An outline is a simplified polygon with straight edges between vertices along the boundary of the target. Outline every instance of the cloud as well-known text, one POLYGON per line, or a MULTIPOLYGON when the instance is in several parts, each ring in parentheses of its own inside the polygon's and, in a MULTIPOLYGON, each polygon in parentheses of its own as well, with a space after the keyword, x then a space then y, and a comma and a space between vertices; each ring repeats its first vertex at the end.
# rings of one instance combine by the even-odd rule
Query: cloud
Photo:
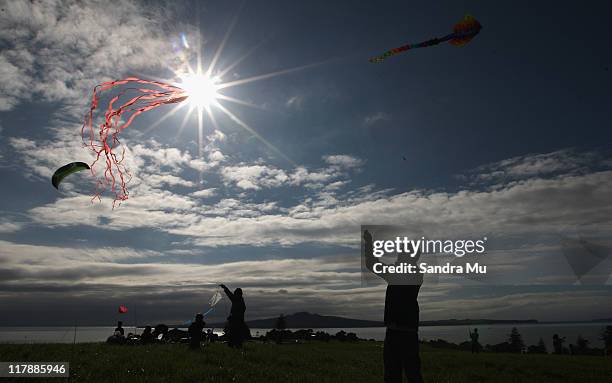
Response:
MULTIPOLYGON (((182 176, 183 171, 192 170, 203 172, 214 168, 216 163, 205 161, 199 158, 195 158, 188 152, 177 148, 164 146, 153 139, 133 145, 128 139, 124 139, 119 150, 125 150, 123 164, 130 173, 129 189, 137 194, 141 191, 148 192, 152 189, 156 189, 168 186, 175 186, 194 187, 197 183, 182 176)), ((23 165, 19 170, 28 177, 40 177, 47 180, 58 167, 64 165, 68 159, 74 159, 92 164, 95 158, 91 151, 83 147, 79 136, 70 128, 59 125, 54 127, 54 138, 45 141, 19 137, 8 138, 9 146, 18 153, 23 165)), ((98 161, 94 167, 95 174, 101 177, 105 170, 105 165, 103 161, 98 161)), ((72 190, 71 177, 64 181, 63 186, 64 191, 72 190)))
POLYGON ((331 165, 346 169, 357 168, 363 165, 363 161, 355 157, 348 155, 328 155, 323 157, 323 160, 327 163, 331 165))
POLYGON ((495 181, 505 181, 528 178, 538 176, 549 176, 575 174, 579 174, 587 172, 599 165, 609 168, 601 157, 596 152, 580 152, 570 149, 564 149, 553 152, 540 154, 531 154, 515 157, 490 164, 484 165, 477 168, 471 173, 471 178, 480 181, 492 182, 495 181))
POLYGON ((299 110, 303 109, 302 108, 303 102, 304 100, 302 96, 298 95, 294 95, 289 98, 288 99, 284 105, 288 108, 293 108, 299 110))
POLYGON ((333 169, 321 169, 312 171, 303 166, 297 166, 291 176, 291 183, 294 185, 299 185, 303 184, 310 187, 314 188, 318 188, 322 187, 327 183, 339 176, 338 172, 333 169))
MULTIPOLYGON (((154 140, 150 140, 145 144, 130 145, 130 151, 133 156, 139 157, 143 160, 148 161, 145 165, 149 172, 160 172, 166 169, 177 171, 184 167, 190 168, 199 171, 205 171, 217 165, 212 163, 207 163, 201 159, 193 157, 188 151, 184 151, 177 148, 164 146, 154 140)), ((221 156, 223 155, 218 151, 221 156)))
POLYGON ((13 109, 21 100, 30 98, 29 88, 31 84, 28 80, 25 71, 25 66, 20 68, 9 61, 9 59, 5 53, 0 53, 0 80, 3 85, 0 89, 0 111, 5 111, 13 109))
POLYGON ((275 212, 279 210, 276 202, 251 203, 245 202, 235 198, 225 198, 211 206, 203 207, 202 214, 214 218, 222 216, 229 219, 246 218, 254 218, 275 212))
POLYGON ((217 163, 222 161, 225 160, 225 156, 218 150, 214 150, 208 154, 208 157, 211 162, 217 163))
POLYGON ((197 244, 203 246, 251 245, 260 246, 279 244, 285 246, 312 243, 348 246, 353 247, 359 244, 357 233, 361 224, 386 224, 413 227, 430 235, 450 235, 456 236, 494 233, 504 236, 546 234, 557 232, 565 227, 578 225, 597 234, 611 225, 612 207, 612 171, 595 171, 590 173, 559 175, 553 178, 531 178, 499 184, 493 189, 480 190, 467 188, 453 192, 418 190, 396 193, 389 190, 376 190, 371 184, 340 195, 335 194, 338 179, 345 168, 354 168, 360 161, 350 156, 336 155, 325 157, 329 167, 312 172, 305 168, 298 168, 291 172, 265 165, 247 165, 227 166, 220 169, 224 182, 241 190, 257 190, 274 187, 302 185, 317 182, 331 187, 314 194, 307 187, 292 205, 269 205, 265 202, 256 204, 240 198, 226 198, 213 205, 203 205, 192 195, 180 195, 152 188, 144 184, 134 190, 134 195, 116 212, 89 206, 88 196, 73 196, 31 209, 29 213, 36 222, 50 226, 94 225, 98 217, 106 217, 113 220, 112 229, 135 227, 153 227, 172 234, 190 237, 197 244), (74 206, 88 206, 76 211, 74 206))
MULTIPOLYGON (((52 306, 55 310, 47 311, 45 317, 47 323, 63 324, 75 318, 69 308, 79 307, 78 313, 81 324, 97 324, 114 319, 105 317, 118 299, 129 302, 138 302, 139 318, 148 323, 175 323, 189 315, 216 290, 215 282, 221 274, 227 284, 243 288, 248 304, 248 319, 274 316, 281 312, 309 311, 326 314, 382 320, 384 301, 384 286, 363 287, 360 283, 359 258, 350 253, 304 259, 275 258, 258 260, 204 264, 185 261, 178 263, 167 262, 160 253, 123 248, 78 248, 21 244, 0 240, 3 251, 0 255, 0 290, 6 315, 2 315, 1 324, 6 325, 25 322, 40 316, 23 315, 39 308, 52 306), (70 317, 61 314, 70 311, 70 317)), ((509 290, 465 286, 455 283, 422 286, 419 299, 423 320, 455 318, 542 319, 589 319, 609 315, 605 308, 612 292, 608 289, 569 287, 537 291, 528 287, 514 287, 509 290), (572 314, 567 312, 567 305, 576 308, 572 314)), ((221 322, 228 307, 225 301, 220 303, 221 311, 213 320, 221 322)), ((34 319, 30 324, 41 324, 34 319)))
POLYGON ((16 223, 8 221, 4 219, 0 219, 0 234, 7 233, 13 233, 18 231, 22 229, 23 225, 19 223, 16 223))
POLYGON ((207 198, 215 196, 217 194, 216 190, 218 190, 215 188, 207 188, 209 189, 204 189, 193 192, 190 195, 194 197, 201 198, 207 198))
MULTIPOLYGON (((3 140, 2 139, 2 135, 3 127, 1 123, 1 120, 0 123, 0 140, 5 141, 3 140)), ((2 163, 3 155, 1 151, 0 154, 0 164, 2 163)))
POLYGON ((180 186, 191 187, 195 186, 195 183, 170 174, 151 174, 147 176, 147 182, 150 186, 158 188, 164 185, 175 186, 180 186))
POLYGON ((335 181, 325 186, 324 189, 326 191, 334 191, 340 189, 349 183, 351 181, 335 181))
POLYGON ((24 165, 25 175, 31 177, 36 175, 45 178, 50 178, 56 169, 66 163, 66 158, 74 158, 74 153, 79 153, 82 155, 78 160, 92 163, 95 158, 81 147, 80 140, 74 140, 70 142, 56 141, 52 141, 44 143, 37 142, 31 139, 11 137, 8 140, 10 146, 16 151, 23 155, 22 160, 24 165))
POLYGON ((235 184, 238 188, 247 190, 249 189, 258 190, 263 187, 266 188, 281 186, 289 180, 289 176, 281 169, 270 167, 266 165, 240 165, 238 166, 226 166, 221 170, 221 174, 226 183, 231 184, 235 184))
MULTIPOLYGON (((421 190, 391 194, 372 185, 365 185, 342 196, 333 194, 336 181, 327 183, 331 190, 304 197, 294 206, 282 207, 273 202, 253 203, 237 198, 225 198, 212 205, 200 205, 195 202, 196 195, 182 196, 158 190, 139 189, 133 199, 114 212, 105 206, 90 205, 87 195, 65 198, 29 211, 33 219, 48 226, 97 225, 99 216, 109 219, 108 229, 148 227, 191 238, 195 246, 216 247, 241 245, 258 246, 311 244, 358 247, 359 225, 384 216, 384 224, 397 224, 442 235, 461 235, 487 232, 510 238, 552 233, 567 225, 580 224, 589 233, 609 232, 612 201, 612 172, 603 170, 576 175, 570 172, 550 179, 535 177, 509 182, 492 190, 460 190, 456 192, 437 192, 421 190)), ((164 307, 163 313, 176 320, 180 313, 198 301, 197 295, 207 288, 206 282, 220 275, 245 289, 249 297, 251 318, 296 310, 379 319, 384 304, 382 286, 360 287, 359 266, 354 264, 356 255, 305 259, 275 258, 205 265, 189 262, 167 263, 160 252, 122 248, 67 248, 27 245, 3 241, 0 259, 1 290, 10 295, 20 292, 31 302, 52 290, 74 299, 89 297, 92 303, 100 292, 111 297, 117 289, 141 301, 164 307), (180 307, 168 297, 182 297, 180 307), (274 294, 286 296, 280 303, 274 294)), ((484 289, 486 296, 458 295, 464 287, 444 285, 425 286, 420 300, 425 319, 443 319, 451 316, 507 318, 563 315, 568 301, 583 309, 582 316, 604 314, 585 302, 592 298, 603 303, 609 298, 610 291, 546 293, 496 294, 484 289)), ((490 252, 498 264, 521 273, 535 267, 539 258, 557 250, 558 246, 524 243, 505 252, 490 252)), ((358 161, 342 156, 329 156, 327 173, 353 166, 358 161)), ((173 155, 156 157, 169 164, 186 163, 185 156, 172 151, 173 155)), ((7 307, 22 307, 12 299, 4 299, 7 307)), ((258 183, 267 170, 254 172, 258 183)), ((165 320, 157 310, 150 318, 165 320)), ((286 183, 291 183, 294 172, 287 175, 286 183)), ((200 195, 215 193, 206 189, 200 195)), ((23 141, 23 147, 30 147, 31 143, 23 141)))
POLYGON ((208 135, 207 138, 209 142, 222 142, 226 140, 227 138, 225 134, 222 131, 215 129, 212 134, 208 135))
POLYGON ((379 123, 384 121, 388 121, 391 119, 391 115, 387 113, 383 112, 378 112, 376 113, 365 117, 363 121, 363 125, 367 127, 373 126, 379 123))
POLYGON ((100 81, 114 78, 125 72, 164 66, 177 58, 167 53, 171 51, 162 26, 153 20, 160 20, 161 8, 141 7, 141 2, 117 1, 109 8, 105 2, 95 1, 66 1, 3 2, 3 11, 0 15, 0 42, 3 46, 0 57, 0 110, 11 110, 22 102, 35 98, 47 101, 62 101, 80 105, 84 104, 83 89, 90 89, 100 81))
POLYGON ((328 155, 323 157, 323 161, 329 166, 315 170, 310 170, 303 166, 298 166, 290 172, 271 166, 265 164, 226 166, 221 169, 221 175, 227 185, 233 184, 241 189, 248 190, 258 190, 264 188, 274 188, 284 186, 297 186, 304 185, 310 188, 322 188, 328 186, 328 183, 336 181, 332 189, 340 187, 342 183, 338 183, 337 178, 349 177, 349 171, 353 171, 363 165, 363 161, 355 157, 348 155, 328 155))
MULTIPOLYGON (((287 289, 295 300, 301 295, 304 299, 313 299, 327 291, 359 285, 359 261, 345 256, 318 257, 306 259, 269 259, 211 264, 192 263, 188 261, 168 263, 159 252, 137 250, 126 248, 76 248, 53 246, 29 245, 5 241, 0 241, 3 251, 0 255, 0 294, 15 294, 19 292, 31 299, 53 293, 49 298, 54 302, 58 297, 99 296, 114 297, 120 290, 122 299, 127 300, 134 295, 142 296, 146 301, 154 301, 157 307, 163 307, 169 297, 181 302, 183 310, 190 311, 201 302, 207 291, 212 292, 220 275, 234 285, 243 287, 253 307, 250 312, 251 318, 259 312, 261 316, 270 309, 267 304, 257 311, 255 303, 277 294, 278 289, 287 289), (144 298, 146 290, 152 295, 144 298)), ((332 301, 340 300, 339 292, 335 292, 336 298, 332 301)), ((3 299, 3 303, 9 304, 10 299, 3 299)))

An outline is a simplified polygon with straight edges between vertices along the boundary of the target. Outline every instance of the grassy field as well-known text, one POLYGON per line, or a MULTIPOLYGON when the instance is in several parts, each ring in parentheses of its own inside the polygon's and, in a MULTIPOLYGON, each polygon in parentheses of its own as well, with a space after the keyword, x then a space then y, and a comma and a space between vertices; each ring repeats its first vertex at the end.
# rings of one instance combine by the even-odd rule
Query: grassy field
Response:
MULTIPOLYGON (((222 344, 213 344, 197 352, 189 351, 185 345, 115 346, 103 344, 64 344, 0 345, 0 361, 70 361, 71 381, 78 382, 314 382, 382 382, 382 342, 343 343, 339 342, 315 342, 302 344, 272 344, 248 343, 243 351, 233 350, 222 344)), ((423 371, 425 382, 612 382, 612 358, 579 356, 492 354, 473 355, 466 352, 435 349, 424 347, 422 351, 423 371)), ((65 379, 55 378, 46 380, 57 382, 65 379)), ((44 382, 40 377, 29 381, 44 382)), ((27 378, 20 378, 17 382, 27 382, 27 378)))

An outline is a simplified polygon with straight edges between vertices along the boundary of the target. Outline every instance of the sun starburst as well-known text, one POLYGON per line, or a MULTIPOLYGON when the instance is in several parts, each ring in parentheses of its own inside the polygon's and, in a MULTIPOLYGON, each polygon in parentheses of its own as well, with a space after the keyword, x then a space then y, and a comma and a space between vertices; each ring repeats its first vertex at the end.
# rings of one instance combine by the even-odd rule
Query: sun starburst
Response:
MULTIPOLYGON (((194 69, 189 63, 184 63, 180 71, 170 68, 175 74, 173 85, 184 89, 188 96, 186 103, 179 104, 156 122, 148 130, 155 128, 188 104, 189 107, 177 132, 179 136, 194 114, 197 120, 198 136, 198 154, 201 158, 203 153, 205 133, 205 121, 209 122, 214 129, 218 129, 217 119, 214 114, 216 110, 255 137, 273 152, 293 165, 295 165, 291 159, 263 137, 253 128, 234 114, 222 101, 258 109, 266 109, 259 105, 223 94, 224 90, 305 69, 322 63, 310 64, 237 80, 225 81, 223 77, 255 52, 261 44, 255 46, 232 63, 221 69, 217 70, 216 66, 221 56, 225 46, 237 21, 237 15, 230 25, 223 39, 217 48, 207 67, 203 67, 202 46, 199 41, 195 44, 188 44, 186 36, 182 33, 183 45, 188 50, 190 46, 195 48, 197 61, 194 69)), ((196 40, 200 40, 200 32, 196 36, 196 40)))
POLYGON ((200 73, 191 73, 180 76, 180 81, 177 85, 184 89, 188 96, 187 100, 189 104, 196 107, 205 108, 215 103, 219 95, 217 91, 217 85, 219 79, 200 73))

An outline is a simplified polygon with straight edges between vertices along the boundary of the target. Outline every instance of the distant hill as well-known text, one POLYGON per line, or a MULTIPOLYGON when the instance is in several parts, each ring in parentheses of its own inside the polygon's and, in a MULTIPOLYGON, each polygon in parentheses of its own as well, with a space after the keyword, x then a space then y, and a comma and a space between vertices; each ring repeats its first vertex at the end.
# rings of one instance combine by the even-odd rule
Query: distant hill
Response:
POLYGON ((536 324, 540 322, 534 319, 524 320, 504 320, 482 319, 447 319, 449 320, 425 321, 421 321, 419 326, 449 326, 472 325, 502 324, 536 324))
MULTIPOLYGON (((384 324, 380 321, 375 321, 347 318, 335 316, 326 316, 304 312, 300 312, 285 316, 287 328, 345 328, 376 327, 382 327, 384 324)), ((278 317, 264 319, 254 320, 246 322, 250 328, 274 328, 278 317)))
MULTIPOLYGON (((285 316, 287 328, 351 328, 374 327, 384 327, 383 321, 375 321, 347 318, 336 316, 327 316, 305 312, 299 312, 285 316)), ((539 322, 536 320, 502 320, 480 319, 447 319, 449 320, 427 321, 421 321, 420 326, 442 326, 465 325, 506 324, 534 324, 539 322)), ((274 328, 278 317, 260 319, 247 321, 249 328, 274 328)), ((212 327, 224 327, 223 323, 211 324, 212 327)))

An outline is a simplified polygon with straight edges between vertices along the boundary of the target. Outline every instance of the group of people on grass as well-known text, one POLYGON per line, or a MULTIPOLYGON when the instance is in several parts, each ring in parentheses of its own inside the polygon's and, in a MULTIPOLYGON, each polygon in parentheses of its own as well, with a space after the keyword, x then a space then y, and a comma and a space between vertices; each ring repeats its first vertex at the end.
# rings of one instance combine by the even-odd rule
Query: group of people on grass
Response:
MULTIPOLYGON (((227 324, 225 330, 228 346, 235 348, 240 348, 245 340, 249 338, 250 332, 248 327, 245 322, 245 316, 246 306, 241 288, 236 288, 233 293, 223 284, 220 285, 231 302, 231 307, 230 314, 227 319, 227 324)), ((141 335, 137 337, 132 334, 125 335, 125 331, 122 325, 122 321, 119 321, 117 327, 114 331, 113 335, 107 339, 107 343, 116 344, 124 344, 130 341, 131 336, 135 338, 139 344, 146 344, 153 343, 158 337, 164 333, 156 328, 154 332, 151 326, 146 326, 141 335)), ((189 326, 187 331, 189 343, 189 347, 196 350, 200 348, 202 341, 206 340, 213 341, 216 337, 210 328, 204 333, 205 323, 203 314, 199 313, 195 315, 195 319, 189 326)))

